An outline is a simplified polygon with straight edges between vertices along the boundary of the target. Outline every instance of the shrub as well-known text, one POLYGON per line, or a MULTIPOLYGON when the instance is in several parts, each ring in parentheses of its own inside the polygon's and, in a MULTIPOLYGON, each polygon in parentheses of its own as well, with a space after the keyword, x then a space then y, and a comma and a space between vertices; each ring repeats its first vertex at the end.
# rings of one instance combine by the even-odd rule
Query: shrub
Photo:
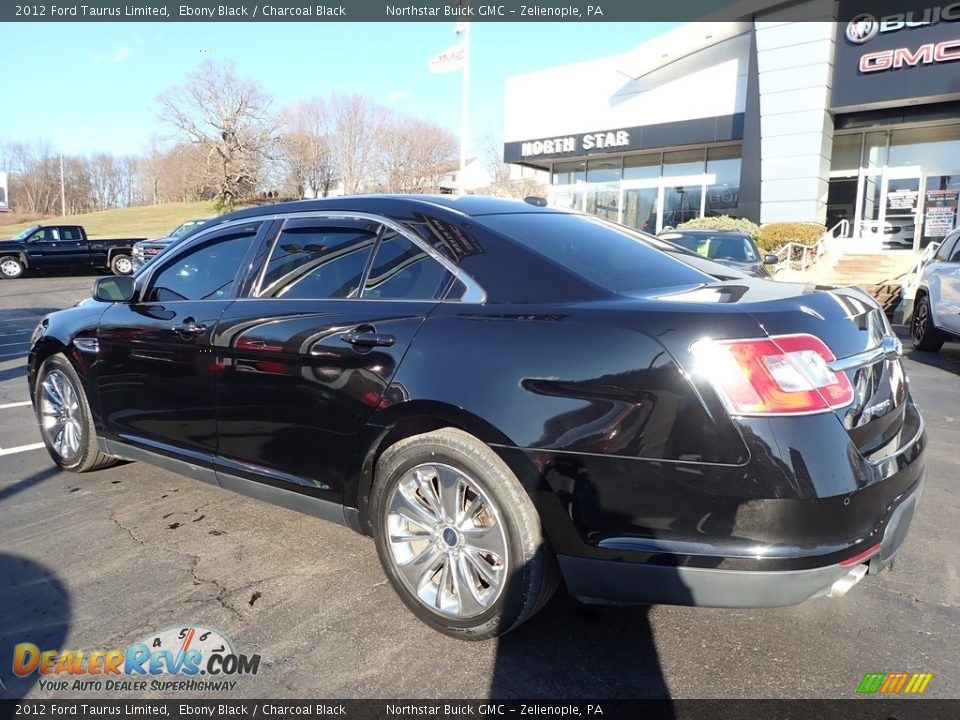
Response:
POLYGON ((757 239, 757 244, 763 252, 772 253, 777 251, 790 241, 807 245, 812 245, 819 241, 826 230, 825 226, 817 223, 797 222, 782 222, 780 223, 771 223, 763 226, 757 239))
POLYGON ((723 231, 739 231, 747 234, 754 239, 757 239, 761 232, 761 228, 747 218, 736 218, 725 215, 720 216, 695 218, 679 224, 675 229, 697 229, 723 231))

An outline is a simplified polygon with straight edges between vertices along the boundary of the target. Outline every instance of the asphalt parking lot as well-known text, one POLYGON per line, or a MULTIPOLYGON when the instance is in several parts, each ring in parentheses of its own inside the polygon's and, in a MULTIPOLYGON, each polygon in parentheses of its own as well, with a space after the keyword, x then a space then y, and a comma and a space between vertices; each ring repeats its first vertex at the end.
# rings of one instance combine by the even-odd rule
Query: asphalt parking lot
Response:
POLYGON ((532 621, 499 641, 468 643, 443 637, 416 621, 393 593, 380 569, 372 542, 339 527, 137 463, 80 476, 59 472, 42 448, 25 383, 25 357, 32 328, 45 311, 68 306, 87 295, 94 277, 34 277, 0 284, 0 697, 160 697, 158 693, 55 692, 11 674, 11 652, 16 643, 32 642, 44 649, 121 649, 164 627, 192 625, 222 629, 240 652, 262 656, 259 674, 240 678, 230 697, 431 698, 516 698, 687 697, 851 698, 865 672, 932 672, 925 696, 960 698, 960 451, 960 345, 949 343, 937 357, 908 352, 907 365, 914 395, 925 415, 929 437, 927 486, 912 532, 893 572, 868 578, 840 600, 817 599, 795 608, 743 611, 667 607, 587 609, 560 594, 532 621))

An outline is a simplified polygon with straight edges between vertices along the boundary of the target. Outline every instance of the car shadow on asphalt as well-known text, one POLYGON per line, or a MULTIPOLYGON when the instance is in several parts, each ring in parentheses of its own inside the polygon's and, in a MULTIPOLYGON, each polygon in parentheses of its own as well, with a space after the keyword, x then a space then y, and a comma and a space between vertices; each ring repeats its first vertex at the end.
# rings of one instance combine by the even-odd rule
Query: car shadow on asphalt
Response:
POLYGON ((939 352, 935 353, 913 350, 906 350, 905 355, 909 360, 950 372, 956 374, 960 374, 960 345, 956 344, 946 343, 939 352))
MULTIPOLYGON (((27 369, 26 365, 19 365, 14 367, 2 370, 0 370, 0 382, 19 378, 26 382, 27 374, 27 369)), ((22 356, 25 358, 27 354, 25 351, 22 356)), ((7 358, 8 361, 16 358, 7 358)))
MULTIPOLYGON (((0 503, 16 495, 21 492, 30 488, 58 474, 61 470, 57 467, 53 466, 40 470, 25 478, 8 486, 0 488, 0 503)), ((4 578, 1 572, 0 578, 4 578)), ((0 590, 0 595, 2 595, 2 590, 0 590)))
MULTIPOLYGON (((670 695, 661 666, 655 640, 648 617, 649 607, 588 606, 578 603, 562 588, 538 615, 500 640, 490 690, 491 699, 531 699, 533 687, 537 698, 563 699, 636 698, 670 700, 670 695)), ((657 718, 673 717, 668 702, 657 718)))
POLYGON ((15 648, 20 643, 31 643, 40 651, 61 650, 70 627, 71 613, 71 597, 63 583, 53 571, 41 564, 23 556, 2 552, 0 556, 0 576, 3 580, 3 587, 0 593, 0 699, 22 699, 41 677, 37 670, 21 676, 13 672, 15 648))

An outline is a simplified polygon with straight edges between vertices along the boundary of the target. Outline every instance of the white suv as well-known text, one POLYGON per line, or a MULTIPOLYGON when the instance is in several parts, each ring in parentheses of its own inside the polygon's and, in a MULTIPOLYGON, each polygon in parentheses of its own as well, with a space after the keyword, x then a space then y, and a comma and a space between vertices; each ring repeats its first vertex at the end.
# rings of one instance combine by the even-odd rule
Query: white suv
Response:
POLYGON ((947 339, 960 337, 960 228, 950 233, 941 244, 935 256, 923 267, 917 288, 911 325, 911 331, 914 347, 924 351, 937 352, 947 339))

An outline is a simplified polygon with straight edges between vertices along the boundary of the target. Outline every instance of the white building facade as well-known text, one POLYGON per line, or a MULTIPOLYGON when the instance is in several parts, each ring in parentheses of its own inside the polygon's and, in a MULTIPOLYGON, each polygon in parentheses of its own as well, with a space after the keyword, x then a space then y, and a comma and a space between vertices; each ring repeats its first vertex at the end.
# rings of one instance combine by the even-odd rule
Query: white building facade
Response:
POLYGON ((960 2, 905 9, 903 2, 814 0, 736 21, 689 23, 624 54, 513 77, 506 84, 504 160, 550 172, 550 203, 591 212, 651 232, 701 216, 732 215, 760 222, 819 222, 847 240, 851 249, 920 249, 940 239, 957 225, 957 200, 960 193, 960 2))

